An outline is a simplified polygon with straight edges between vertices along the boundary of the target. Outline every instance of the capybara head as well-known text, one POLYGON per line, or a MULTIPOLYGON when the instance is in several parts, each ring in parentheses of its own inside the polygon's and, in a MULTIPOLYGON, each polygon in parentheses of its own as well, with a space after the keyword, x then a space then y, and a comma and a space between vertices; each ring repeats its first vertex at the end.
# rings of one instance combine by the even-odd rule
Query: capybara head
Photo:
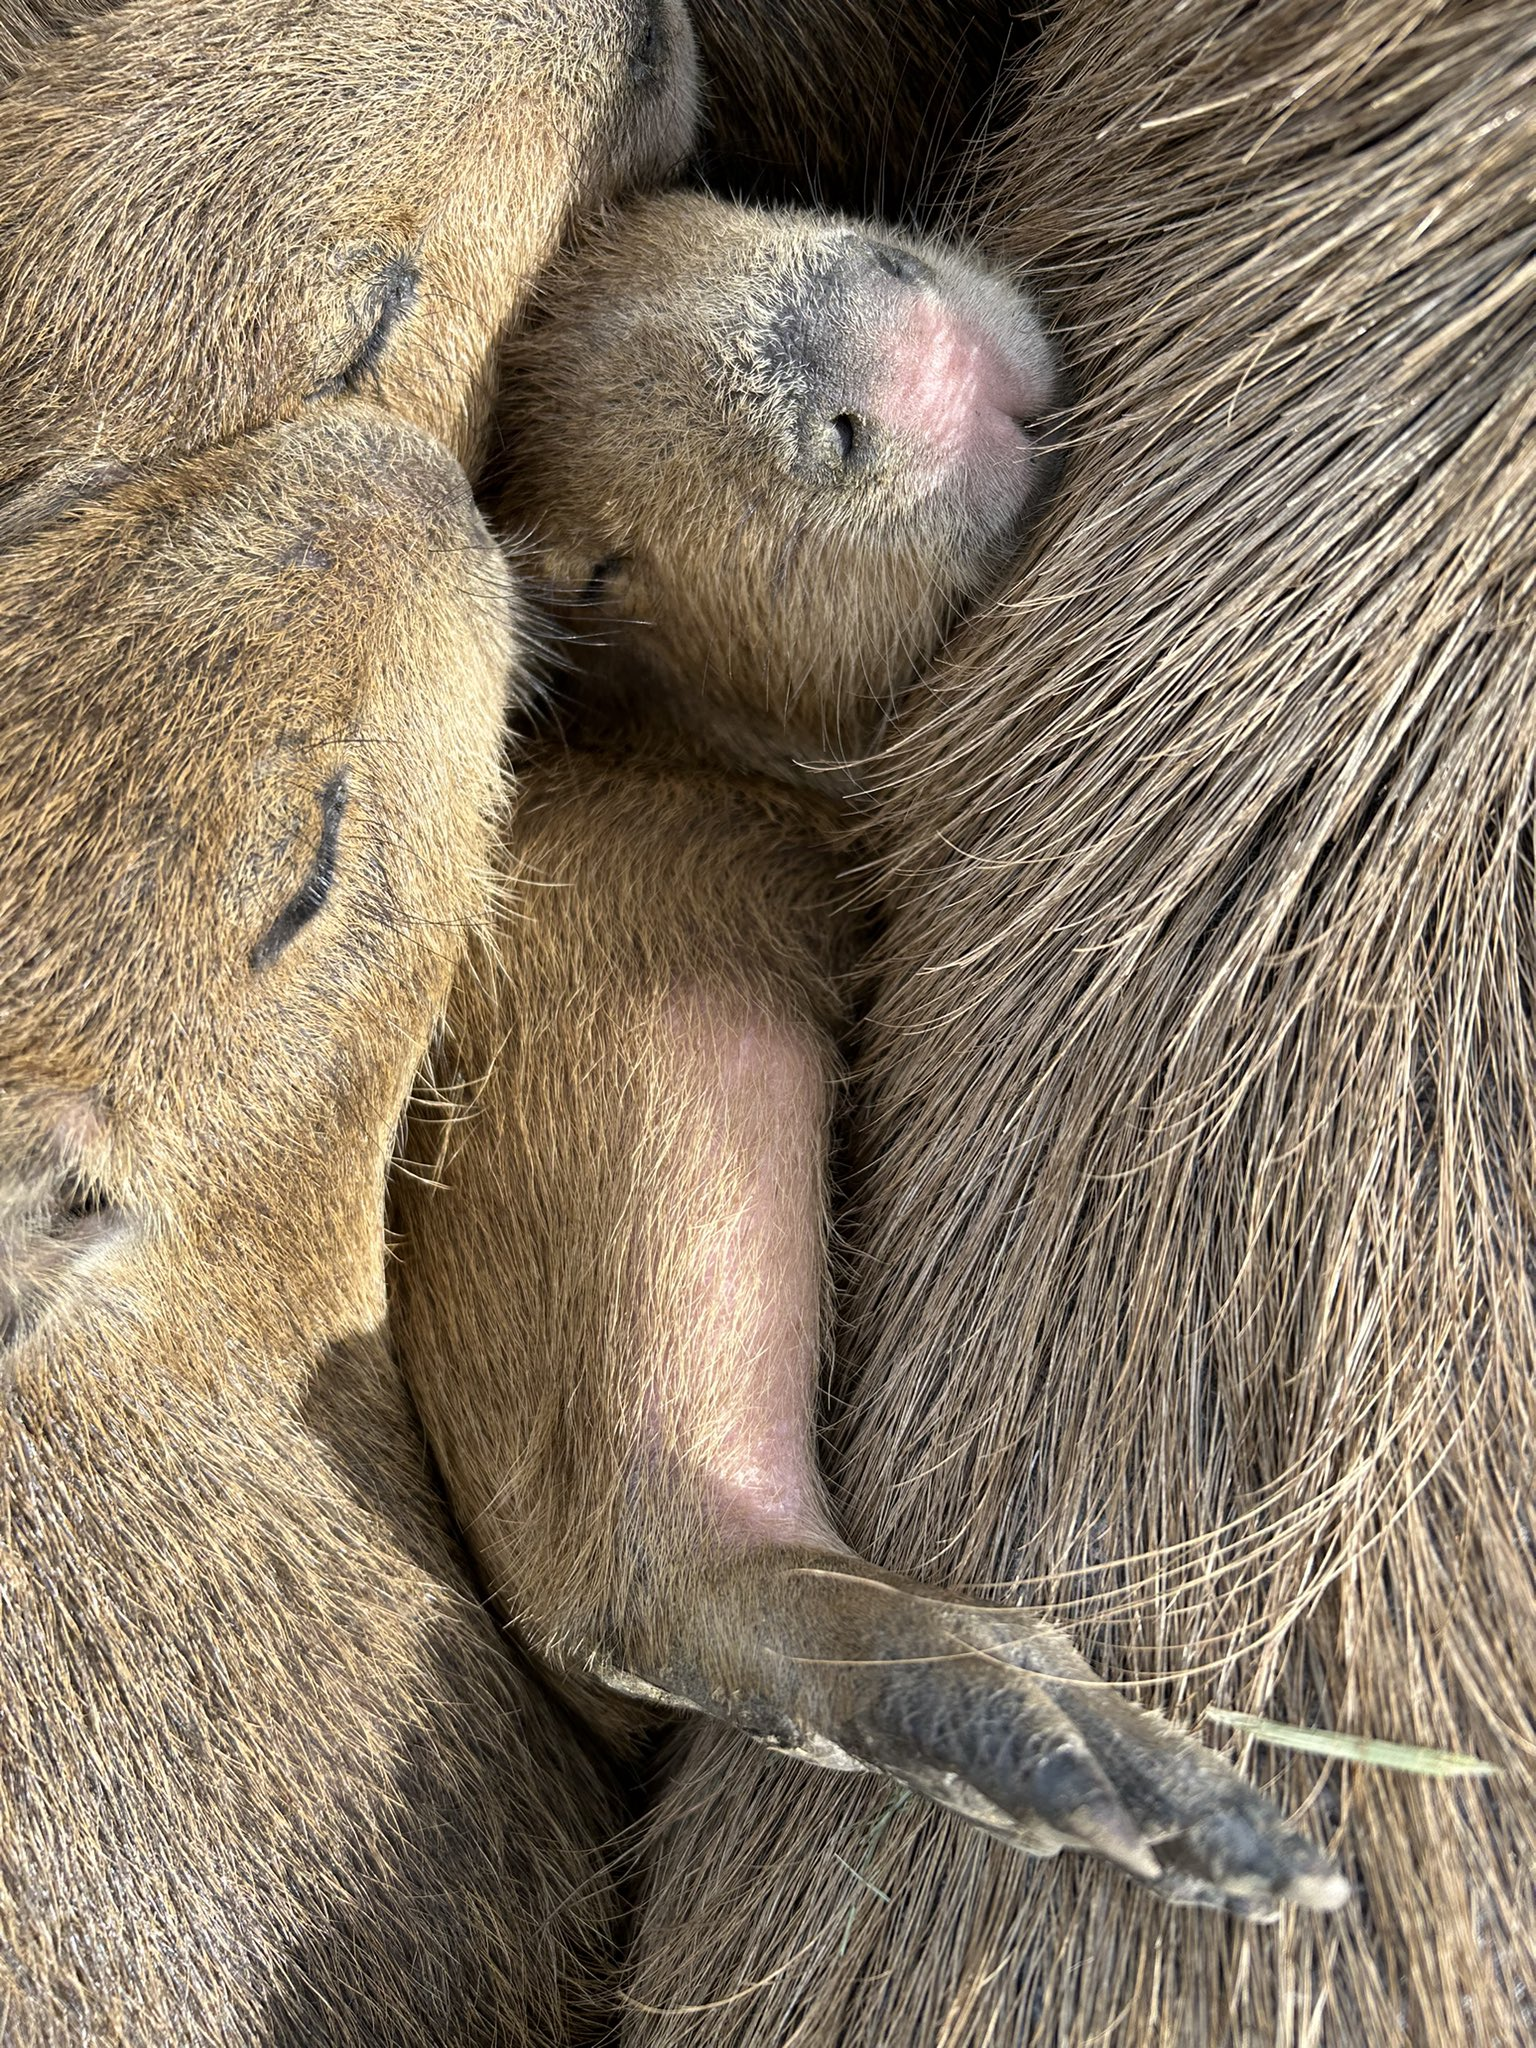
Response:
POLYGON ((1058 371, 1034 310, 1010 283, 937 244, 823 214, 756 211, 681 192, 612 215, 541 289, 541 314, 514 342, 508 386, 505 521, 533 530, 536 561, 555 585, 585 595, 580 611, 612 640, 615 621, 635 623, 618 645, 663 688, 786 721, 812 747, 858 735, 869 708, 932 653, 956 613, 994 580, 1052 465, 1039 424, 1057 401, 1058 371))
POLYGON ((315 395, 357 387, 473 461, 487 414, 498 338, 578 210, 667 173, 692 143, 696 81, 692 38, 681 0, 510 0, 490 10, 442 0, 402 8, 325 0, 297 9, 266 0, 231 9, 209 0, 133 0, 30 59, 0 107, 0 484, 57 457, 104 451, 122 459, 210 444, 292 414, 315 395))
POLYGON ((75 504, 43 503, 31 532, 10 531, 0 588, 0 931, 0 1349, 31 1331, 60 1292, 88 1273, 87 1301, 140 1304, 175 1297, 192 1316, 217 1267, 219 1343, 287 1314, 298 1344, 376 1320, 382 1283, 382 1187, 393 1130, 478 900, 499 784, 498 741, 518 623, 510 577, 448 455, 423 435, 351 401, 172 465, 82 482, 75 504), (156 1283, 174 1260, 175 1289, 156 1283))

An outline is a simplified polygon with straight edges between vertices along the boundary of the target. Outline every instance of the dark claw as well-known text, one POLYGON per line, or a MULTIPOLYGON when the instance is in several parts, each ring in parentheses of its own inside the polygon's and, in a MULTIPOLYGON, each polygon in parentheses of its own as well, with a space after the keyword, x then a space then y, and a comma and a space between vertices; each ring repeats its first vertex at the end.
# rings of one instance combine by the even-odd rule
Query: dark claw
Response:
POLYGON ((1046 1821, 1073 1845, 1101 1854, 1144 1881, 1155 1881, 1162 1867, 1096 1761, 1085 1749, 1064 1746, 1043 1756, 1028 1776, 1025 1798, 1028 1809, 1046 1821))
POLYGON ((1316 1910, 1334 1910, 1349 1898, 1348 1880, 1311 1843, 1284 1826, 1244 1788, 1246 1797, 1239 1803, 1215 1809, 1182 1833, 1159 1843, 1158 1852, 1165 1865, 1218 1890, 1230 1910, 1244 1912, 1247 1917, 1272 1917, 1276 1902, 1286 1901, 1316 1910))

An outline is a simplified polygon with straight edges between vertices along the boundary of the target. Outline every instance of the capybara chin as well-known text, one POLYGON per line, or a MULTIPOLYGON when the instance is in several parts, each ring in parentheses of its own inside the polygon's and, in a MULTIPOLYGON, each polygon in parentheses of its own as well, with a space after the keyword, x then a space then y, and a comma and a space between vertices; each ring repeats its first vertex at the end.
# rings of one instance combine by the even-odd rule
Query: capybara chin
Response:
POLYGON ((863 740, 962 599, 983 589, 1040 491, 1040 424, 1057 397, 1052 355, 1027 301, 947 251, 841 221, 761 214, 685 198, 652 202, 553 278, 509 390, 532 399, 506 422, 513 460, 507 498, 556 580, 606 561, 567 751, 536 763, 505 847, 510 874, 526 881, 503 931, 496 971, 461 985, 450 1019, 459 1076, 481 1081, 461 1130, 431 1174, 445 1193, 402 1192, 406 1256, 397 1308, 402 1351, 460 1517, 510 1615, 560 1667, 648 1700, 700 1708, 774 1748, 842 1769, 878 1770, 1026 1850, 1094 1849, 1173 1899, 1268 1914, 1280 1899, 1337 1904, 1339 1877, 1217 1758, 1113 1693, 1038 1614, 960 1600, 866 1564, 840 1541, 816 1465, 814 1421, 826 1291, 828 1140, 851 930, 840 914, 835 804, 806 785, 809 764, 863 740))
POLYGON ((599 1790, 475 1600, 424 1471, 424 1449, 383 1333, 383 1181, 403 1101, 481 896, 519 618, 505 569, 450 458, 428 438, 347 401, 179 464, 92 476, 14 510, 0 585, 0 1532, 0 2032, 16 2048, 251 2042, 411 2048, 562 2041, 590 2007, 602 1968, 602 1891, 590 1846, 603 1811, 599 1790))
POLYGON ((576 214, 613 193, 665 176, 691 145, 696 84, 692 38, 681 0, 513 0, 492 9, 439 0, 403 8, 330 0, 296 9, 273 0, 228 9, 213 0, 131 0, 29 58, 0 101, 0 480, 70 454, 104 452, 124 459, 205 445, 296 412, 316 395, 352 387, 431 432, 472 465, 489 415, 498 341, 576 214))

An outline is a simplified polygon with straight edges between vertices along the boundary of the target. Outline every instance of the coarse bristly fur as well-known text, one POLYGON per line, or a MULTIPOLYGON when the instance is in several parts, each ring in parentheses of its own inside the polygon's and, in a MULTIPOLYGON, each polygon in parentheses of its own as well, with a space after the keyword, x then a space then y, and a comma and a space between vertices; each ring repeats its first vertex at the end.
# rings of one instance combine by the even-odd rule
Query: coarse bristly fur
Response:
POLYGON ((929 656, 956 605, 996 578, 1050 467, 1039 429, 1057 394, 1056 366, 1026 299, 950 250, 828 216, 759 212, 687 196, 654 199, 605 225, 543 288, 540 315, 512 352, 504 512, 531 525, 533 565, 584 592, 587 623, 564 747, 533 754, 504 844, 509 900, 493 959, 455 992, 441 1077, 464 1101, 457 1123, 420 1122, 395 1217, 404 1243, 391 1321, 457 1513, 496 1597, 538 1650, 573 1679, 712 1714, 772 1747, 837 1767, 880 1771, 1028 1850, 1095 1849, 1174 1899, 1256 1913, 1337 1903, 1343 1884, 1319 1853, 1212 1753, 1116 1696, 1037 1612, 970 1602, 878 1571, 836 1535, 816 1466, 814 1425, 827 1273, 827 1162, 837 1040, 855 933, 841 916, 835 764, 929 656))
POLYGON ((105 468, 12 505, 0 549, 0 1616, 0 2033, 11 2048, 146 2048, 146 2044, 555 2044, 580 2032, 600 1999, 610 1910, 596 1855, 607 1795, 479 1602, 434 1490, 418 1428, 385 1337, 383 1193, 396 1124, 484 890, 519 605, 459 470, 435 442, 348 399, 179 464, 105 468))
POLYGON ((1049 2044, 1265 2048, 1513 2048, 1534 2031, 1536 1582, 1533 1560, 1533 799, 1536 795, 1536 22, 1523 4, 1067 0, 1043 44, 1019 121, 975 180, 983 240, 1037 262, 1059 297, 1084 401, 1066 482, 1028 578, 972 628, 882 777, 893 815, 882 989, 869 1039, 839 1508, 852 1539, 887 1566, 1042 1603, 1088 1630, 1096 1661, 1188 1715, 1207 1702, 1477 1754, 1506 1775, 1458 1785, 1254 1753, 1284 1801, 1315 1806, 1352 1870, 1357 1903, 1337 1920, 1256 1931, 1162 1911, 1102 1871, 1012 1861, 916 1806, 784 1774, 702 1735, 655 1831, 628 2038, 636 2044, 1049 2044))
POLYGON ((122 459, 207 444, 296 413, 319 393, 353 387, 434 434, 473 467, 491 404, 498 343, 519 314, 530 280, 586 206, 667 175, 691 146, 697 77, 691 33, 680 0, 586 0, 578 7, 519 0, 488 9, 439 0, 403 7, 338 0, 254 0, 233 10, 214 0, 128 0, 20 59, 18 75, 0 95, 0 487, 54 461, 105 453, 122 459))
POLYGON ((906 0, 874 7, 851 7, 842 0, 690 0, 704 71, 703 167, 713 188, 747 198, 845 208, 922 221, 943 193, 955 159, 991 114, 1006 54, 1023 48, 1037 31, 1039 8, 988 0, 957 8, 950 0, 906 0))
POLYGON ((30 53, 68 33, 100 10, 87 0, 0 0, 0 91, 5 88, 24 65, 30 53))

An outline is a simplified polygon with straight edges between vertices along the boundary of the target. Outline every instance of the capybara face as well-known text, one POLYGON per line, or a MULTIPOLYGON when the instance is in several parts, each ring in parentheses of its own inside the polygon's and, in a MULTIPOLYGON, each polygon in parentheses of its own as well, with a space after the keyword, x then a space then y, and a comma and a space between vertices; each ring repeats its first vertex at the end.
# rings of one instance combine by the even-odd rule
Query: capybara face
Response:
POLYGON ((491 11, 444 0, 400 10, 337 0, 292 9, 267 0, 232 9, 198 0, 135 0, 32 59, 0 107, 0 484, 49 459, 103 451, 124 459, 209 444, 293 413, 314 396, 356 387, 473 461, 486 417, 497 340, 578 209, 671 170, 691 143, 695 90, 694 45, 680 0, 510 0, 491 11))
POLYGON ((479 897, 517 620, 509 577, 451 460, 422 434, 350 404, 109 486, 12 541, 0 586, 0 923, 6 947, 0 1014, 0 1234, 11 1243, 9 1283, 0 1259, 0 1322, 27 1320, 27 1300, 75 1250, 137 1258, 228 1237, 231 1218, 251 1217, 252 1262, 241 1284, 300 1304, 326 1335, 328 1272, 377 1274, 379 1255, 349 1256, 378 1233, 387 1144, 479 897), (281 1272, 260 1270, 280 1246, 281 1272))
POLYGON ((589 598, 610 638, 615 618, 644 623, 621 642, 626 663, 638 656, 664 680, 788 718, 820 736, 857 729, 859 712, 930 654, 959 606, 979 596, 996 574, 1051 467, 1038 426, 1057 399, 1057 369, 1033 308, 1007 283, 938 245, 827 216, 751 210, 677 193, 617 215, 551 279, 542 319, 516 342, 509 385, 507 523, 531 527, 546 574, 589 598))

